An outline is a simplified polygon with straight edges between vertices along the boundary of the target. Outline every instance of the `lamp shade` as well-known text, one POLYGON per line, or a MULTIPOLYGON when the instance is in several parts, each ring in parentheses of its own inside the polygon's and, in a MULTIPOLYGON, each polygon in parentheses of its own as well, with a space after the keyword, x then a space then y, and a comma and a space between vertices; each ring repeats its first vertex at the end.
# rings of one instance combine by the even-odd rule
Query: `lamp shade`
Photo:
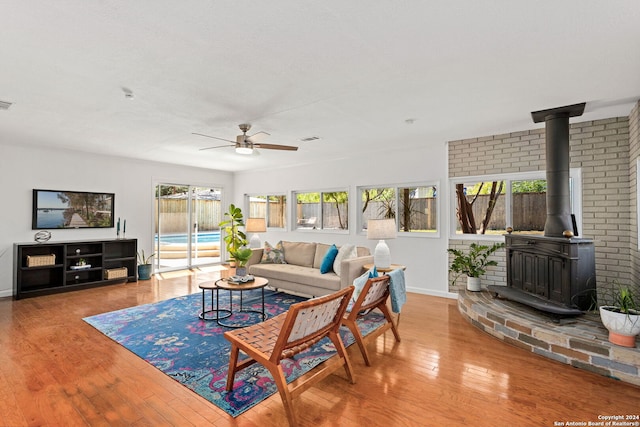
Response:
POLYGON ((394 219, 368 219, 367 235, 367 239, 376 240, 392 239, 397 237, 396 225, 394 219))
POLYGON ((249 244, 250 249, 257 248, 261 247, 261 242, 259 237, 257 233, 266 232, 266 222, 264 218, 247 218, 245 225, 245 229, 247 233, 253 233, 250 239, 249 244))
POLYGON ((246 224, 245 226, 246 232, 255 233, 259 233, 266 232, 266 223, 264 218, 249 218, 246 220, 246 224))

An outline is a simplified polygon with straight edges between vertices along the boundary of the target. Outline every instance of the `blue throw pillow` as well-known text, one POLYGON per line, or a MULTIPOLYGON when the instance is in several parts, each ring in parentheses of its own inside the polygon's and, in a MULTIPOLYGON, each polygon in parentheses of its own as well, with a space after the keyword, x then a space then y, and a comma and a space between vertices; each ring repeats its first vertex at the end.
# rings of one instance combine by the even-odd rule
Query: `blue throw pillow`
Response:
POLYGON ((334 243, 327 251, 323 259, 320 268, 321 275, 329 272, 332 270, 334 261, 338 253, 338 249, 334 243))

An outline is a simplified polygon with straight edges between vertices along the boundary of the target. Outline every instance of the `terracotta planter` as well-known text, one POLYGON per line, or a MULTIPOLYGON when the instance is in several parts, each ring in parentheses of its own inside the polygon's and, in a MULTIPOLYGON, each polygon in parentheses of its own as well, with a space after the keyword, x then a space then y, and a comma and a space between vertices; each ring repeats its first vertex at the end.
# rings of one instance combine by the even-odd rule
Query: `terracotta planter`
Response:
POLYGON ((609 341, 620 346, 631 347, 635 347, 636 337, 640 332, 640 313, 634 313, 628 314, 615 311, 617 308, 613 306, 601 306, 599 310, 602 322, 609 332, 609 341))
POLYGON ((481 280, 479 277, 475 277, 467 276, 467 290, 475 292, 481 291, 481 280))

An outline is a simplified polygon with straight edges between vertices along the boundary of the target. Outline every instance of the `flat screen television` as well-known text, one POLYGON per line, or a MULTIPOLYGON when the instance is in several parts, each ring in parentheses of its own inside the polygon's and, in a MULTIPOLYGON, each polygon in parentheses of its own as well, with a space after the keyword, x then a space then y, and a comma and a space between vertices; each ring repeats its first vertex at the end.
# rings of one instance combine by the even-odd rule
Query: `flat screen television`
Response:
POLYGON ((114 193, 101 193, 70 191, 65 191, 33 189, 32 229, 91 228, 114 228, 114 193))

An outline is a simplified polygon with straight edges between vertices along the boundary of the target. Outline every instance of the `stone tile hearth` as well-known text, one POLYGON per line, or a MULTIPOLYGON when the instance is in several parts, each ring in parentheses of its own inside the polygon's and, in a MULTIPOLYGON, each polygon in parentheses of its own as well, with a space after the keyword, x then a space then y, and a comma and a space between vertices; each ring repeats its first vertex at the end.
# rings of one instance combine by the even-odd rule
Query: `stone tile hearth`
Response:
POLYGON ((575 317, 555 319, 546 314, 524 305, 495 297, 489 291, 473 292, 463 290, 459 292, 458 305, 460 313, 478 328, 505 342, 554 360, 609 377, 640 386, 640 349, 637 343, 635 348, 621 347, 608 342, 608 332, 601 323, 598 314, 590 313, 575 317))

